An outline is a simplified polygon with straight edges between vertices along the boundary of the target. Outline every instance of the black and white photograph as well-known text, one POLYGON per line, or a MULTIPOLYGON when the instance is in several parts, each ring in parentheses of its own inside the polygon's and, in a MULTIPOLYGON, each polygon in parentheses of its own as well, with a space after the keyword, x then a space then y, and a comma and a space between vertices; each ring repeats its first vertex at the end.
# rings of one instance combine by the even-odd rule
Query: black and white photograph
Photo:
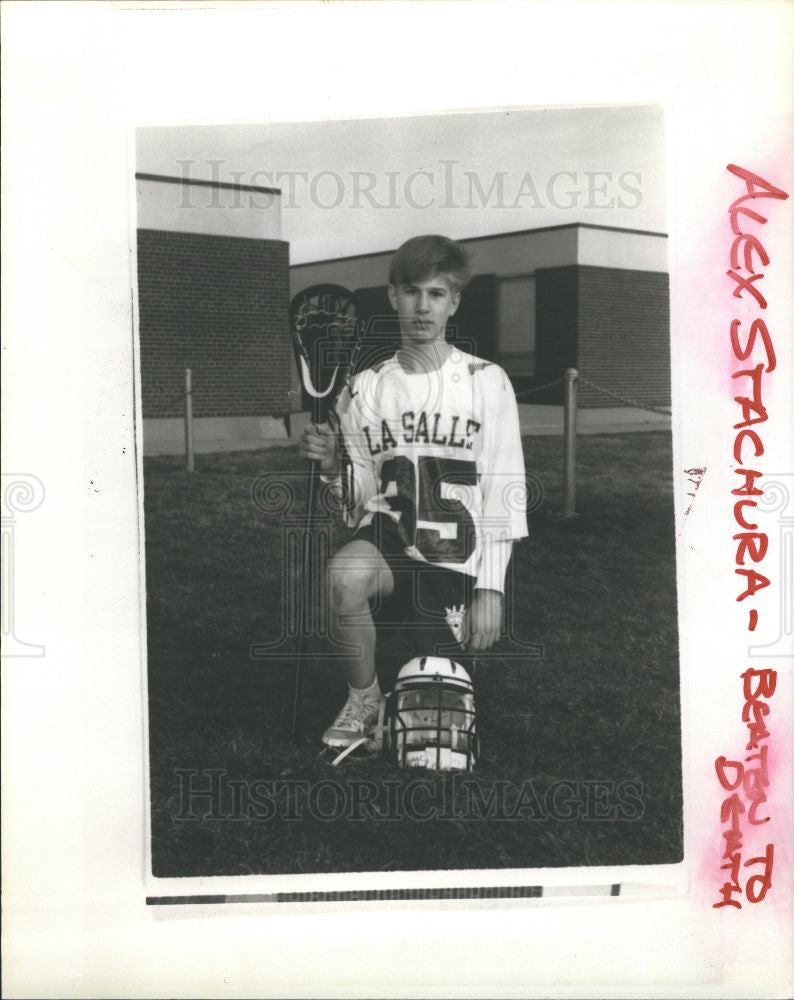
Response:
POLYGON ((140 128, 136 134, 137 304, 142 427, 152 874, 167 877, 674 864, 682 859, 682 792, 671 427, 670 327, 662 108, 628 105, 248 126, 140 128))

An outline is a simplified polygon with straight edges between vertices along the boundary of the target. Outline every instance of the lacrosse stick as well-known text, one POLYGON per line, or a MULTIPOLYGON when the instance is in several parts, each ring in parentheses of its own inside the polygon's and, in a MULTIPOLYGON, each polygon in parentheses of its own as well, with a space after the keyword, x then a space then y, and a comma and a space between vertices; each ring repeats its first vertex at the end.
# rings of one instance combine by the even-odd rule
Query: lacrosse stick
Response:
MULTIPOLYGON (((335 431, 338 427, 335 408, 336 399, 353 372, 360 346, 360 326, 356 299, 350 291, 335 284, 322 284, 309 287, 294 297, 290 306, 291 331, 304 390, 311 399, 312 423, 331 422, 335 431)), ((312 460, 310 467, 305 526, 302 540, 301 595, 294 678, 291 723, 291 735, 294 740, 300 740, 302 724, 301 707, 304 643, 312 625, 311 602, 312 560, 311 536, 318 493, 319 464, 312 460)))

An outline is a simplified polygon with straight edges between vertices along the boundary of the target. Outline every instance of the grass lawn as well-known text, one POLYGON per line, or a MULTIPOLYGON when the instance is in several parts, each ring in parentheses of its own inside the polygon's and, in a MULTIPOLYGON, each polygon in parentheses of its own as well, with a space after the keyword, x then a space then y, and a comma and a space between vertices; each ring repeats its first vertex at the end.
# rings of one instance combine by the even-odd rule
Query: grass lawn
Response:
MULTIPOLYGON (((253 500, 262 474, 281 475, 296 488, 294 516, 306 492, 299 475, 305 466, 294 448, 197 456, 195 475, 187 475, 179 458, 146 458, 144 491, 148 609, 148 664, 153 871, 160 876, 672 863, 682 858, 682 807, 671 445, 669 433, 579 437, 577 518, 562 521, 562 443, 559 437, 528 438, 524 441, 527 469, 543 483, 544 498, 530 517, 530 540, 515 547, 512 570, 513 630, 479 668, 476 681, 481 757, 471 776, 402 770, 382 758, 336 770, 316 760, 320 734, 342 704, 346 692, 334 664, 322 661, 323 642, 315 642, 306 659, 306 740, 297 746, 288 737, 294 640, 273 658, 253 659, 250 647, 282 636, 284 607, 282 519, 253 500), (542 646, 541 657, 522 656, 522 642, 542 646), (212 793, 187 799, 186 789, 212 793)), ((410 656, 399 633, 383 642, 380 661, 393 669, 410 656)), ((346 536, 337 526, 336 544, 346 536)))

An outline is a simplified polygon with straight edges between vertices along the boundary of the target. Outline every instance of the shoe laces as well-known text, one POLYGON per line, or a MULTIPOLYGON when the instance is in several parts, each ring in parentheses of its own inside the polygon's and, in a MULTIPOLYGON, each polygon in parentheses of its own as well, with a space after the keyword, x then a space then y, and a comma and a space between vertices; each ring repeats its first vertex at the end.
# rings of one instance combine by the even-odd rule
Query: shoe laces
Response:
POLYGON ((377 710, 377 704, 351 692, 346 703, 335 721, 334 728, 342 728, 347 729, 356 728, 364 731, 363 717, 370 712, 377 710))

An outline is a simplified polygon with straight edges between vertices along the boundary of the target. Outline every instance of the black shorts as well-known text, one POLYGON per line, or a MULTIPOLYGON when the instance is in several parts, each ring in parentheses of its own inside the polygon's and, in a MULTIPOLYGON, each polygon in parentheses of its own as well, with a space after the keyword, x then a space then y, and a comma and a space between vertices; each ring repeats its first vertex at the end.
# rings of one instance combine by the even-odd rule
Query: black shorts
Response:
POLYGON ((353 538, 367 540, 378 548, 391 570, 394 580, 393 594, 373 599, 370 603, 376 625, 380 628, 399 628, 418 655, 454 656, 462 653, 462 648, 455 638, 447 621, 447 613, 453 609, 469 608, 473 595, 476 577, 413 559, 405 554, 405 544, 400 536, 396 523, 385 514, 376 514, 370 524, 360 528, 353 538))

